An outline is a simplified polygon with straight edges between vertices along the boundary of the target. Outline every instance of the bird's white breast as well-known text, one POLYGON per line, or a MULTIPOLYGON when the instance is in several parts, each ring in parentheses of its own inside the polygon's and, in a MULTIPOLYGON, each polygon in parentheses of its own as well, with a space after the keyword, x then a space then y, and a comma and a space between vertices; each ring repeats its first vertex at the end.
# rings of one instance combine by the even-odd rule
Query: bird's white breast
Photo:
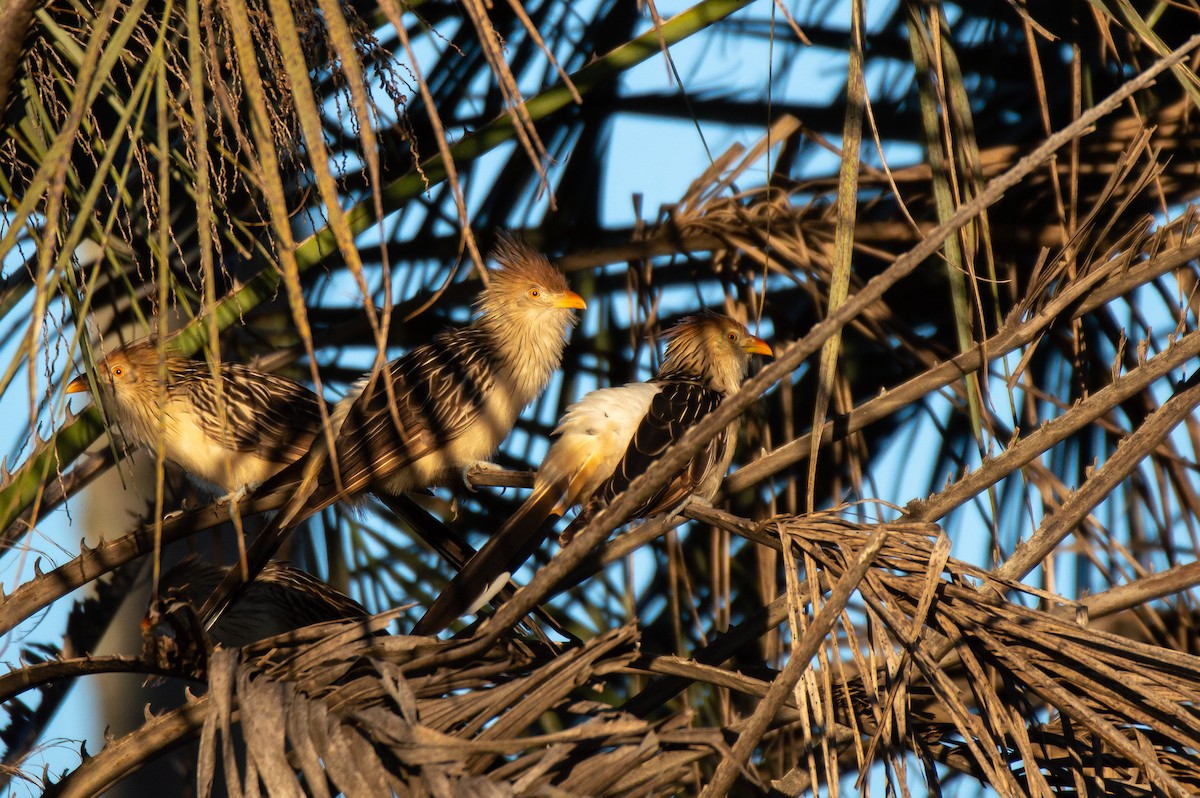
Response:
POLYGON ((576 503, 585 499, 611 475, 623 456, 639 425, 648 412, 653 398, 661 391, 659 386, 647 383, 631 383, 624 386, 595 390, 567 409, 555 432, 556 438, 539 471, 539 481, 567 480, 571 485, 568 503, 576 503))

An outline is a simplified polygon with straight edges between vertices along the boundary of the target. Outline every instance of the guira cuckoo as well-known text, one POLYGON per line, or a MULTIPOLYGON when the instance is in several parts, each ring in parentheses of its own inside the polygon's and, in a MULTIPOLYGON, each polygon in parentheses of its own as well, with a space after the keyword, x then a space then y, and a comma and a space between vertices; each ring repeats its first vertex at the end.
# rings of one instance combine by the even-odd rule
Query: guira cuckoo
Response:
MULTIPOLYGON (((624 490, 693 425, 715 409, 724 398, 736 392, 745 379, 751 354, 772 355, 771 348, 737 321, 725 315, 705 312, 684 319, 666 333, 668 343, 662 364, 653 380, 593 391, 569 408, 554 431, 555 438, 539 469, 531 495, 456 576, 414 628, 412 634, 434 634, 486 601, 543 541, 554 519, 578 504, 582 511, 564 534, 565 539, 624 490)), ((690 498, 709 500, 714 496, 728 468, 736 444, 738 421, 732 422, 689 462, 688 466, 639 507, 634 517, 647 517, 675 510, 690 498)))
MULTIPOLYGON (((362 379, 332 413, 334 444, 331 453, 324 435, 318 436, 310 452, 264 485, 260 492, 288 488, 291 497, 247 550, 247 566, 251 576, 265 564, 289 532, 304 519, 339 500, 369 491, 390 497, 452 478, 469 466, 492 455, 511 430, 522 410, 542 392, 559 365, 577 310, 587 307, 582 298, 570 289, 562 272, 537 250, 515 239, 503 237, 492 254, 498 266, 490 270, 488 282, 476 301, 478 315, 468 326, 447 330, 362 379)), ((234 569, 207 601, 200 614, 207 628, 244 581, 240 569, 234 569)))
MULTIPOLYGON (((220 387, 209 364, 174 354, 167 343, 161 359, 155 342, 145 339, 117 348, 96 364, 97 386, 107 408, 112 411, 128 443, 154 450, 161 434, 165 458, 194 476, 227 492, 257 486, 305 454, 321 429, 320 400, 312 391, 297 382, 238 363, 222 362, 218 369, 220 387)), ((79 375, 68 384, 66 393, 91 391, 86 375, 79 375)))

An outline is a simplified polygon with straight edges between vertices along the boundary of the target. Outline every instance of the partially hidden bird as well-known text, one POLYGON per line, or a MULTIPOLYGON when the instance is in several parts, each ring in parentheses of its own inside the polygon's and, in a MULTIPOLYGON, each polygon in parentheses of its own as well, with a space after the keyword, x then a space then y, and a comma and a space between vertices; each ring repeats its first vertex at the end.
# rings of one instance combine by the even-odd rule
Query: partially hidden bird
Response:
MULTIPOLYGON (((320 401, 315 393, 300 383, 238 363, 222 363, 219 369, 221 388, 208 364, 174 354, 169 342, 160 350, 152 339, 142 339, 114 350, 95 364, 98 390, 128 445, 154 449, 161 434, 165 458, 198 480, 234 497, 253 489, 305 454, 321 431, 320 401)), ((457 569, 475 551, 452 528, 441 526, 435 529, 413 522, 412 529, 457 569)), ((67 394, 91 391, 86 374, 79 375, 67 385, 67 394)), ((383 494, 378 497, 398 513, 407 507, 399 498, 383 494)))
MULTIPOLYGON (((205 362, 190 359, 173 352, 168 341, 161 352, 154 340, 142 339, 114 350, 95 364, 96 386, 106 409, 111 410, 128 443, 154 449, 161 436, 165 458, 197 478, 228 493, 257 486, 305 454, 321 429, 321 401, 312 390, 292 380, 237 363, 223 362, 216 368, 220 378, 219 388, 212 368, 205 362)), ((79 375, 68 384, 66 393, 92 391, 86 375, 79 375)))
MULTIPOLYGON (((414 628, 412 634, 433 635, 485 603, 545 539, 555 519, 577 504, 582 510, 563 535, 568 544, 572 534, 623 491, 691 427, 714 410, 728 396, 736 392, 746 378, 751 354, 772 355, 771 347, 731 317, 709 311, 686 317, 664 334, 668 341, 662 363, 653 380, 594 390, 566 410, 554 433, 554 440, 539 469, 531 495, 454 578, 414 628)), ((709 442, 678 474, 637 508, 632 517, 644 518, 676 510, 688 499, 712 500, 731 462, 739 429, 736 419, 709 442)))
MULTIPOLYGON (((362 379, 336 407, 331 419, 334 440, 331 452, 324 436, 318 438, 309 454, 266 483, 259 491, 288 490, 289 499, 247 550, 248 574, 253 575, 272 555, 294 526, 335 502, 368 491, 390 497, 458 477, 464 469, 491 456, 508 435, 521 412, 543 391, 560 364, 577 309, 586 309, 586 302, 569 287, 564 274, 536 249, 512 237, 502 236, 492 254, 497 267, 489 269, 487 284, 476 300, 477 317, 467 326, 447 330, 362 379)), ((239 569, 233 570, 200 612, 204 623, 209 626, 244 581, 239 569)))
MULTIPOLYGON (((209 631, 212 641, 228 647, 238 647, 310 625, 329 621, 366 619, 370 614, 361 604, 313 575, 283 562, 271 561, 209 631)), ((162 573, 158 585, 159 596, 167 601, 180 600, 198 609, 230 570, 192 555, 162 573)), ((153 608, 143 621, 143 633, 153 632, 153 608)))

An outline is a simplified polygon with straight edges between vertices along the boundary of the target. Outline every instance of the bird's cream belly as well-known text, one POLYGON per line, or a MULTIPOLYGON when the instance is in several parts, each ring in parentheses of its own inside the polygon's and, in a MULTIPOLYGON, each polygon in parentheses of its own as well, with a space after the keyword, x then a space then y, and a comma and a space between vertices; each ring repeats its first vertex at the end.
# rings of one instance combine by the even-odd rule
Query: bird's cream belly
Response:
POLYGON ((583 502, 610 477, 623 456, 642 419, 648 411, 655 395, 661 390, 658 386, 646 383, 631 383, 620 387, 600 389, 592 392, 569 408, 556 429, 556 437, 538 474, 539 482, 562 481, 570 487, 564 499, 567 505, 583 502))
POLYGON ((514 406, 505 396, 488 402, 481 414, 456 437, 440 449, 417 459, 408 466, 383 481, 388 492, 396 494, 418 487, 461 480, 461 472, 478 462, 491 458, 512 428, 521 409, 514 406))
POLYGON ((282 464, 270 462, 248 452, 239 452, 225 447, 204 432, 197 424, 176 424, 169 414, 164 437, 166 458, 179 466, 192 475, 216 486, 226 492, 234 491, 244 486, 263 482, 282 468, 282 464))

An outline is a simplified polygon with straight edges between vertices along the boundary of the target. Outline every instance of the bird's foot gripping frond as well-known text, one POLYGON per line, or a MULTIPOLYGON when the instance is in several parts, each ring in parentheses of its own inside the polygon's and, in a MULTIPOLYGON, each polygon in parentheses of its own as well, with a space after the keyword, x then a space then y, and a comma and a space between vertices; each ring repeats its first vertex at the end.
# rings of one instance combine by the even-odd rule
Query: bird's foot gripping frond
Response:
POLYGON ((512 470, 488 461, 479 461, 464 469, 463 477, 469 489, 473 492, 482 487, 519 488, 527 488, 532 486, 534 482, 534 471, 512 470))
POLYGON ((477 491, 477 479, 489 472, 496 472, 505 470, 497 464, 486 461, 479 461, 461 469, 460 475, 463 486, 469 491, 473 493, 477 491))
POLYGON ((250 495, 256 492, 262 483, 260 482, 254 482, 245 484, 234 490, 218 498, 216 503, 221 504, 226 503, 235 504, 246 498, 250 495))
POLYGON ((591 517, 591 513, 581 512, 558 534, 558 542, 561 549, 571 543, 579 532, 586 526, 587 520, 591 517))
POLYGON ((689 494, 671 510, 665 514, 664 522, 668 524, 673 522, 690 506, 713 508, 713 503, 709 498, 695 494, 689 494))
POLYGON ((233 524, 239 535, 243 534, 241 523, 242 519, 240 507, 241 502, 254 492, 258 485, 253 486, 246 484, 218 499, 218 504, 227 504, 230 522, 233 524))

